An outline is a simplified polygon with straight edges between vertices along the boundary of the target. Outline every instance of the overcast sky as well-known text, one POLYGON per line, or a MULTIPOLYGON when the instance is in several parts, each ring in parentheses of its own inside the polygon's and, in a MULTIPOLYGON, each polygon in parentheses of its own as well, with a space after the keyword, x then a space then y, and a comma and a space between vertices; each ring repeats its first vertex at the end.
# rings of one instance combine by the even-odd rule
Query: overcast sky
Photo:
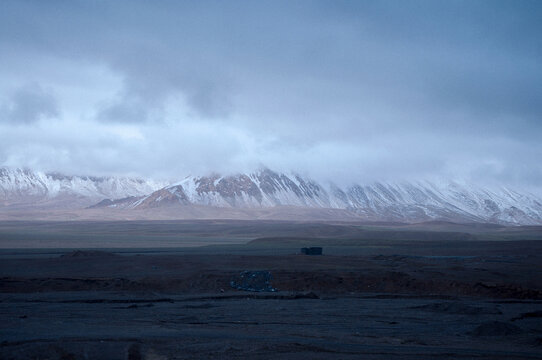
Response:
POLYGON ((478 182, 498 182, 537 187, 542 181, 542 1, 436 1, 138 1, 47 1, 1 0, 0 5, 0 165, 77 174, 110 174, 176 178, 189 174, 245 171, 265 166, 282 171, 293 170, 319 179, 334 178, 341 182, 440 177, 469 179, 478 182))

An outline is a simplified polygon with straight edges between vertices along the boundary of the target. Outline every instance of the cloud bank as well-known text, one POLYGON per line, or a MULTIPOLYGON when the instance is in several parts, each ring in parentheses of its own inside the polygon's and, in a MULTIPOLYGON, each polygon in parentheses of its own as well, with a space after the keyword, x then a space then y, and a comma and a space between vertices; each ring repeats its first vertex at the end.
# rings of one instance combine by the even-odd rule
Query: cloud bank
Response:
POLYGON ((537 1, 298 1, 158 2, 140 1, 5 1, 0 6, 0 166, 20 166, 82 174, 116 174, 177 178, 192 173, 246 171, 263 165, 279 170, 294 170, 321 179, 331 178, 345 182, 435 177, 458 178, 535 187, 542 183, 542 38, 542 5, 537 1))

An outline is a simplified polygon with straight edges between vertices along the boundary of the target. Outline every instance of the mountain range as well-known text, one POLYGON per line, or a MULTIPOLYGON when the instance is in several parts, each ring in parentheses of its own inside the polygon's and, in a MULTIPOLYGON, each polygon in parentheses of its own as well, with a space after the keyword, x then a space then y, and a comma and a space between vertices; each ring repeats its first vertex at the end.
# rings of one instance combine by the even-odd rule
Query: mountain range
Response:
POLYGON ((185 218, 256 218, 299 220, 320 219, 399 222, 420 222, 434 220, 461 222, 487 222, 503 224, 529 225, 542 224, 542 198, 529 192, 503 187, 486 187, 459 181, 416 181, 359 183, 341 187, 331 182, 321 183, 293 173, 287 174, 264 169, 249 173, 224 176, 217 174, 202 176, 189 176, 177 182, 121 177, 68 176, 57 173, 46 173, 20 169, 0 168, 0 218, 48 218, 56 213, 54 219, 75 218, 109 219, 164 218, 168 219, 185 218))

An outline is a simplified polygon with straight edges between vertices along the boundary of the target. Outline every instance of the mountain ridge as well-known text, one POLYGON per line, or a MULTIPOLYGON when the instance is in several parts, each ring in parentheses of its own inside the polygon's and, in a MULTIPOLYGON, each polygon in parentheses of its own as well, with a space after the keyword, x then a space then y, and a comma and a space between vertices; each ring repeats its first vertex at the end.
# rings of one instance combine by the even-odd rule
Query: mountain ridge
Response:
POLYGON ((295 208, 304 214, 325 214, 328 208, 337 219, 343 216, 368 221, 397 221, 410 223, 428 221, 477 222, 488 222, 501 224, 530 225, 542 225, 542 200, 535 195, 506 188, 486 188, 465 183, 420 181, 358 183, 343 188, 331 182, 321 183, 294 173, 288 174, 275 172, 269 169, 262 169, 254 172, 223 176, 215 173, 208 176, 187 176, 183 180, 171 183, 124 177, 99 177, 67 176, 57 173, 48 174, 26 170, 0 168, 0 206, 16 208, 33 208, 51 206, 58 208, 98 210, 103 208, 110 214, 133 211, 139 214, 170 213, 174 217, 175 213, 191 215, 187 208, 196 206, 194 217, 206 217, 204 210, 209 208, 209 214, 218 214, 213 208, 219 208, 241 217, 259 209, 273 209, 273 216, 280 218, 282 208, 285 220, 295 216, 295 208))
POLYGON ((324 185, 297 175, 285 175, 266 169, 254 173, 225 176, 215 175, 198 177, 190 176, 179 182, 172 184, 132 202, 122 199, 107 206, 137 209, 153 208, 165 206, 184 206, 193 204, 229 208, 261 208, 285 206, 338 209, 347 210, 358 215, 361 219, 375 221, 404 221, 409 222, 439 220, 462 222, 492 222, 506 224, 542 224, 542 201, 534 195, 522 193, 503 188, 498 191, 460 184, 454 182, 439 184, 429 182, 375 183, 368 185, 357 184, 346 188, 340 188, 332 183, 324 185))
POLYGON ((167 182, 125 177, 114 177, 78 176, 66 175, 56 172, 49 173, 24 169, 5 168, 0 168, 0 205, 7 206, 37 205, 54 207, 58 205, 65 206, 73 201, 73 208, 91 205, 106 198, 112 198, 116 199, 131 196, 140 196, 156 190, 166 185, 167 182))

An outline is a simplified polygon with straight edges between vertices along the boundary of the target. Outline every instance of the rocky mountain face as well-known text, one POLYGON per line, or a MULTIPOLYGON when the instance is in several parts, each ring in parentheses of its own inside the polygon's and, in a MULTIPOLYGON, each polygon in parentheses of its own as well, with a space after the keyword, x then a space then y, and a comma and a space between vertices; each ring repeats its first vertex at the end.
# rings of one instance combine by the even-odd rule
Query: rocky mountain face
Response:
POLYGON ((331 184, 320 184, 293 174, 289 175, 277 173, 270 170, 263 170, 255 173, 224 176, 215 175, 200 177, 190 177, 145 196, 136 199, 113 201, 104 205, 112 207, 140 209, 193 204, 227 208, 263 208, 285 206, 304 208, 345 209, 359 215, 360 219, 375 221, 401 221, 410 222, 434 220, 442 220, 462 222, 492 222, 506 224, 542 224, 542 200, 534 195, 522 193, 505 188, 489 189, 453 182, 438 183, 430 182, 376 183, 366 185, 359 184, 344 188, 331 184))
POLYGON ((78 177, 39 173, 23 170, 0 169, 0 204, 7 205, 21 203, 51 202, 63 199, 73 207, 89 206, 94 209, 152 211, 157 209, 173 212, 181 207, 185 209, 196 205, 200 214, 202 208, 245 209, 289 208, 284 214, 292 214, 297 209, 327 209, 344 210, 362 220, 415 222, 433 220, 440 220, 460 222, 491 222, 505 224, 542 224, 542 200, 534 195, 505 188, 485 188, 458 182, 432 182, 426 181, 390 183, 355 184, 348 187, 340 187, 330 183, 322 184, 295 174, 282 174, 266 169, 252 173, 227 176, 214 175, 197 177, 190 176, 179 182, 167 185, 163 183, 139 179, 107 177, 78 177))
POLYGON ((93 204, 105 198, 117 199, 132 196, 143 196, 163 187, 167 183, 132 178, 114 177, 68 176, 56 173, 50 173, 36 172, 24 169, 18 169, 0 168, 0 206, 47 205, 52 206, 56 205, 74 208, 93 204))

